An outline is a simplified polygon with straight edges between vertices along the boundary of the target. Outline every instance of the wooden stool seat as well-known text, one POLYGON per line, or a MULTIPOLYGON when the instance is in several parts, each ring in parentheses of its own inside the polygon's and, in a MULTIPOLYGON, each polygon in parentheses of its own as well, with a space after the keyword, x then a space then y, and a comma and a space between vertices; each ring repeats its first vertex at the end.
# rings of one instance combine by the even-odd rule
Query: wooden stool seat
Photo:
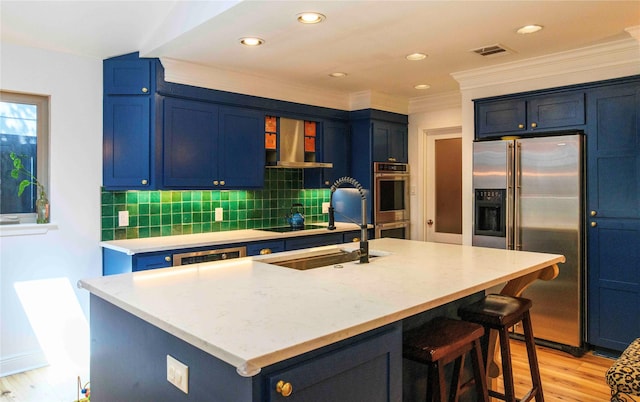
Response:
POLYGON ((450 362, 455 361, 449 396, 449 401, 457 401, 461 390, 471 384, 460 385, 460 378, 466 353, 471 352, 476 392, 482 401, 488 401, 488 395, 480 342, 485 330, 482 326, 468 322, 440 317, 405 333, 403 343, 403 357, 428 365, 427 401, 446 401, 446 392, 444 370, 444 366, 450 362))
MULTIPOLYGON (((488 330, 498 330, 499 336, 505 393, 501 394, 493 390, 488 391, 490 396, 510 402, 516 402, 513 374, 509 341, 509 329, 518 322, 522 322, 532 381, 532 389, 519 401, 529 401, 535 397, 536 402, 543 402, 544 400, 535 346, 529 311, 532 305, 530 299, 492 294, 479 301, 460 308, 457 313, 464 320, 482 325, 488 330)), ((486 356, 487 363, 492 357, 486 356)))

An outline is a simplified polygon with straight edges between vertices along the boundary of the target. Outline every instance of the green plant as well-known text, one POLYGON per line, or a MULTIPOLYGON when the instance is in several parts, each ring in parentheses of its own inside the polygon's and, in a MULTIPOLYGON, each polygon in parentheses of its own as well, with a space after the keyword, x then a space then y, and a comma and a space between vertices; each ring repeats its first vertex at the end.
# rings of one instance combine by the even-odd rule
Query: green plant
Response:
POLYGON ((41 197, 46 195, 44 187, 30 171, 26 169, 21 159, 15 152, 11 152, 10 157, 13 163, 13 168, 11 172, 11 177, 19 181, 21 175, 28 177, 22 180, 19 185, 18 190, 18 196, 21 196, 25 189, 31 185, 36 185, 38 190, 41 197))

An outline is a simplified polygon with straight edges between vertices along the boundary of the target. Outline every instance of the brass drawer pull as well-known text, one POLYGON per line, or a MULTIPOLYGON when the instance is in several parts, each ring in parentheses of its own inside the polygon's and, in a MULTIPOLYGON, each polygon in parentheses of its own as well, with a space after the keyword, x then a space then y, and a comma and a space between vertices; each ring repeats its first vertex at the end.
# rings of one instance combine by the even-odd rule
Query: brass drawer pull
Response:
POLYGON ((276 385, 276 391, 281 394, 283 395, 281 396, 287 397, 291 395, 292 393, 292 386, 290 383, 286 382, 286 383, 282 380, 280 380, 276 385))

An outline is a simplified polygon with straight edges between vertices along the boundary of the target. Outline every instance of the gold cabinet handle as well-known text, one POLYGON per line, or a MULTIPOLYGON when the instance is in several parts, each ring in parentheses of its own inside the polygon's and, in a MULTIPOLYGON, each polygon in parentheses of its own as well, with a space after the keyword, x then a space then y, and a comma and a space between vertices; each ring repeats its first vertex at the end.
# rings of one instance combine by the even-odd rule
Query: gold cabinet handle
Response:
POLYGON ((596 227, 597 226, 597 222, 591 222, 591 227, 596 227))
POLYGON ((597 215, 597 212, 595 210, 591 210, 593 211, 590 211, 590 216, 592 216, 592 217, 597 215))
POLYGON ((167 256, 164 258, 166 262, 170 262, 171 261, 171 257, 169 256, 167 256))
POLYGON ((291 395, 292 393, 292 385, 289 383, 282 380, 280 380, 276 385, 276 391, 281 394, 283 395, 281 396, 287 397, 291 395))
POLYGON ((146 185, 148 184, 148 180, 144 179, 142 179, 141 182, 142 185, 146 185))
POLYGON ((396 158, 392 157, 390 157, 389 156, 388 161, 392 162, 396 162, 396 158))
POLYGON ((360 238, 356 237, 355 236, 352 240, 352 242, 360 242, 360 238))
POLYGON ((224 186, 225 185, 225 181, 223 179, 221 182, 220 180, 220 185, 224 186))
POLYGON ((331 184, 330 181, 325 181, 324 184, 328 186, 331 184))
POLYGON ((219 181, 215 180, 213 181, 213 185, 217 186, 218 184, 219 186, 219 181))
POLYGON ((141 92, 143 93, 147 93, 149 92, 148 88, 144 87, 142 87, 141 92))
POLYGON ((264 248, 262 249, 261 249, 259 253, 261 255, 265 255, 273 253, 271 252, 273 251, 269 248, 264 248))
POLYGON ((521 129, 523 129, 525 127, 524 124, 518 124, 518 128, 521 129))
POLYGON ((534 128, 538 127, 537 126, 537 123, 533 122, 535 123, 531 123, 531 127, 534 128))

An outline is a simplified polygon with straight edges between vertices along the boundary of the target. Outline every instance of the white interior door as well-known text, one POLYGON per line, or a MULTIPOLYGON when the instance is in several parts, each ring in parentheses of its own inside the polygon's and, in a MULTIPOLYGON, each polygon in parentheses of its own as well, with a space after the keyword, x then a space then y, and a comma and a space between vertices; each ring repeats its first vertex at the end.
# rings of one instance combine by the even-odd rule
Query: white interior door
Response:
POLYGON ((426 201, 425 230, 427 241, 458 244, 462 244, 462 136, 461 132, 441 134, 427 134, 427 149, 426 180, 425 187, 427 191, 426 201))

